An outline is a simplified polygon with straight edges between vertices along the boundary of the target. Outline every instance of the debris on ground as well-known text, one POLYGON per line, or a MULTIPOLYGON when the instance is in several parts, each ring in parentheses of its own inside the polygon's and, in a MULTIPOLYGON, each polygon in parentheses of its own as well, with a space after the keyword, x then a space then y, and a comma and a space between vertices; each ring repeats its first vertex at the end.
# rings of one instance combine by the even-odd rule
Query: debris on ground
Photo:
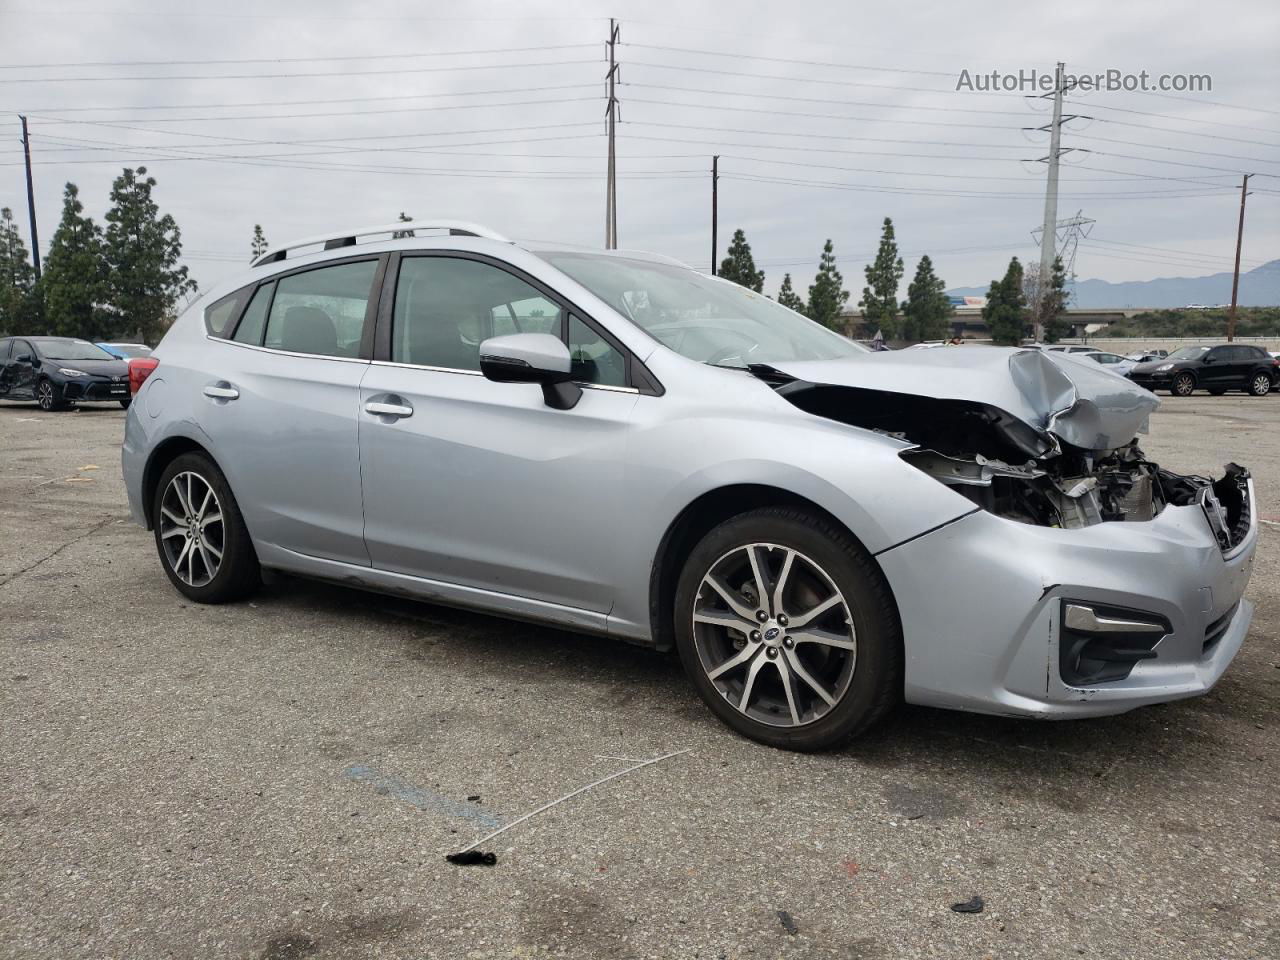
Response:
POLYGON ((473 802, 477 803, 481 802, 481 796, 477 794, 473 794, 475 795, 470 795, 466 798, 468 802, 473 802))
POLYGON ((985 904, 982 896, 974 896, 969 901, 953 904, 951 910, 958 913, 975 914, 983 912, 985 904))
POLYGON ((786 910, 778 910, 777 916, 786 932, 791 935, 796 935, 798 932, 798 928, 793 917, 786 910))
POLYGON ((490 852, 483 852, 475 850, 468 850, 463 852, 448 854, 445 859, 449 862, 461 866, 475 865, 492 866, 497 863, 496 853, 490 852))

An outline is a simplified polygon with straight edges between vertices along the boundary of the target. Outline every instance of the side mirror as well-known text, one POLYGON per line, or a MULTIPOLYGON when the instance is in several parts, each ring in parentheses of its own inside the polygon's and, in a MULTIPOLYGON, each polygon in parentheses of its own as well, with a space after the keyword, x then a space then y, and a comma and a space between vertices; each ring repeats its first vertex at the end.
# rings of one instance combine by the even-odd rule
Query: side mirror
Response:
POLYGON ((489 338, 480 344, 479 353, 481 373, 491 381, 509 383, 535 383, 541 385, 546 404, 554 409, 571 410, 581 398, 581 388, 572 381, 571 359, 568 349, 560 339, 549 334, 533 333, 520 333, 489 338))

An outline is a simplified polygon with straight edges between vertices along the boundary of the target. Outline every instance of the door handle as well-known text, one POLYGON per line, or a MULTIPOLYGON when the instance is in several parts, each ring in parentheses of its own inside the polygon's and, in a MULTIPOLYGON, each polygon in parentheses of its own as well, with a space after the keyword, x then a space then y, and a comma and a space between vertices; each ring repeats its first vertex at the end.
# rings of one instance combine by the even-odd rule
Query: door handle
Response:
POLYGON ((375 401, 369 401, 364 404, 364 409, 367 413, 378 416, 394 418, 407 418, 413 414, 413 407, 405 403, 395 403, 375 401))
POLYGON ((206 397, 217 400, 236 400, 239 396, 239 391, 225 381, 221 381, 217 383, 208 385, 203 388, 203 392, 206 397))

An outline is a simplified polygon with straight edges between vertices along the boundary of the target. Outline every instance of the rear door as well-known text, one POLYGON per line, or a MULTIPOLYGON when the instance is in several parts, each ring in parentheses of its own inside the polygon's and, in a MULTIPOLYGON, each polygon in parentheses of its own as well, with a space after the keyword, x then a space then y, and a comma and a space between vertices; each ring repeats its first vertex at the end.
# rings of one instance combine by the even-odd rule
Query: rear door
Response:
POLYGON ((373 297, 384 261, 374 256, 327 262, 281 274, 245 290, 208 308, 209 346, 203 353, 196 387, 200 392, 200 423, 212 442, 254 539, 305 556, 369 565, 364 545, 357 416, 359 383, 368 365, 376 303, 373 297))
POLYGON ((639 391, 630 385, 629 356, 620 345, 545 286, 508 265, 479 255, 443 252, 404 254, 384 285, 375 358, 362 384, 360 441, 364 488, 365 538, 374 568, 607 615, 613 601, 610 558, 618 548, 615 518, 623 508, 621 454, 639 391), (567 341, 584 392, 572 410, 550 409, 537 385, 490 382, 479 373, 479 344, 490 335, 547 331, 567 341), (405 412, 397 416, 379 415, 371 404, 391 404, 405 412))

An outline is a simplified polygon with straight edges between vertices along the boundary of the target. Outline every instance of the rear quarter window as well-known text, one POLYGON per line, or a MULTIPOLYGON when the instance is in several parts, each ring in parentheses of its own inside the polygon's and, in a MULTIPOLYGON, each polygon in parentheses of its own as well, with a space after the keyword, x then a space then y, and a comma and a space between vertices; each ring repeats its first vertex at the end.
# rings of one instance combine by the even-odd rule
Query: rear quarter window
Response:
POLYGON ((246 294, 246 290, 240 290, 213 303, 204 310, 204 318, 207 331, 210 335, 221 338, 225 338, 229 336, 240 307, 244 301, 246 294))

